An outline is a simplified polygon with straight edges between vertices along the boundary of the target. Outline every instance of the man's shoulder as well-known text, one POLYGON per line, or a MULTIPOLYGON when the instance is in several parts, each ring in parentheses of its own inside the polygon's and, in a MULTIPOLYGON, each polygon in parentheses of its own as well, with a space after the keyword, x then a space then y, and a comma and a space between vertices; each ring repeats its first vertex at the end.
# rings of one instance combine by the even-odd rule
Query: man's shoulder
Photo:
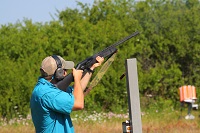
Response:
POLYGON ((49 84, 38 82, 36 86, 35 86, 33 91, 33 95, 36 95, 40 97, 44 97, 46 95, 55 95, 61 92, 61 90, 60 90, 53 85, 54 84, 49 84))

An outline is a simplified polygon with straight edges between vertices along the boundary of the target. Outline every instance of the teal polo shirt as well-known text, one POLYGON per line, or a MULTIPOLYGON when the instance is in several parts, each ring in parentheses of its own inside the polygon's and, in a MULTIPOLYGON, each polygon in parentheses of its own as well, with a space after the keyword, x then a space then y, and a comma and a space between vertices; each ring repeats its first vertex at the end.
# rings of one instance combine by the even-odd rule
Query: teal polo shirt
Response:
POLYGON ((37 83, 32 93, 30 104, 32 120, 36 130, 36 133, 74 133, 74 129, 70 116, 74 103, 74 97, 72 93, 73 91, 73 87, 68 87, 66 92, 63 91, 55 87, 54 85, 43 78, 39 78, 37 83))

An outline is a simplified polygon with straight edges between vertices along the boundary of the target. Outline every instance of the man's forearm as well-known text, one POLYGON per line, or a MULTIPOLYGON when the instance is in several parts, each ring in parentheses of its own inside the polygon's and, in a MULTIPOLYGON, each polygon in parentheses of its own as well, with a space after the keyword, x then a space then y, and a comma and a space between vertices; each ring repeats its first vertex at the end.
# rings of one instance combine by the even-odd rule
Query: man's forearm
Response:
POLYGON ((81 85, 83 92, 85 90, 88 84, 88 82, 89 82, 92 75, 92 73, 88 73, 88 71, 83 78, 81 80, 81 85))
POLYGON ((73 110, 79 110, 84 108, 84 97, 81 86, 81 82, 79 81, 75 81, 74 88, 74 94, 75 100, 73 110))
POLYGON ((92 75, 92 73, 93 73, 95 68, 101 65, 101 64, 104 60, 104 58, 99 56, 98 55, 96 59, 98 63, 96 63, 91 67, 87 70, 87 72, 83 78, 81 80, 81 84, 83 91, 85 90, 88 84, 88 82, 89 82, 92 75))

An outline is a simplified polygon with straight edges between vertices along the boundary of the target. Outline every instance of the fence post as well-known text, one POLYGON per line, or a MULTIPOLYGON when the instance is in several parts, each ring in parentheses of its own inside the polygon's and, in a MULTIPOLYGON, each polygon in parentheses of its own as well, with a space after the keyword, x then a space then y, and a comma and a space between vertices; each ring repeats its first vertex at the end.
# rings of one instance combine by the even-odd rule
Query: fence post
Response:
POLYGON ((140 100, 139 93, 138 80, 137 65, 137 61, 134 57, 133 59, 127 59, 125 63, 126 63, 126 76, 127 90, 128 96, 129 114, 131 130, 131 133, 142 133, 141 113, 140 108, 140 100))

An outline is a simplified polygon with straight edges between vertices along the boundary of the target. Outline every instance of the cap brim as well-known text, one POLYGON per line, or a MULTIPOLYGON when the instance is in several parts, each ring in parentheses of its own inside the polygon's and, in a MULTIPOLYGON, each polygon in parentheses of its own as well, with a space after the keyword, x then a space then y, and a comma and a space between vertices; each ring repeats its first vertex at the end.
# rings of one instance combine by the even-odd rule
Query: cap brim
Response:
POLYGON ((63 69, 70 69, 74 68, 74 62, 72 61, 64 61, 63 64, 63 69))
POLYGON ((67 61, 65 60, 60 56, 57 57, 61 60, 63 70, 64 69, 70 69, 74 68, 74 62, 72 61, 67 61))

